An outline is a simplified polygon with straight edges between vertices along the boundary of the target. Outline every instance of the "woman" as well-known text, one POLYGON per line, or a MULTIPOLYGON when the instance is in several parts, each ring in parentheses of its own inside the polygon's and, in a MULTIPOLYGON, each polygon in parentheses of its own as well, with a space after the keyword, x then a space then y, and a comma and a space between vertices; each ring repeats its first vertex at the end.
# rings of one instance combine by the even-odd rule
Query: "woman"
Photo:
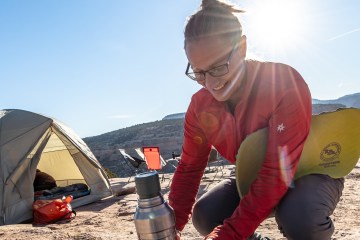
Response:
POLYGON ((203 0, 199 11, 190 17, 185 28, 185 51, 189 61, 185 74, 204 88, 194 94, 185 117, 184 138, 181 160, 174 175, 169 196, 169 201, 175 212, 177 229, 181 232, 191 215, 195 228, 207 239, 246 239, 250 237, 256 239, 255 231, 261 222, 269 216, 274 209, 279 228, 286 237, 293 239, 329 239, 333 231, 332 221, 329 217, 338 202, 343 186, 342 180, 335 180, 323 175, 311 175, 303 177, 293 183, 294 189, 289 187, 297 167, 304 144, 309 132, 311 116, 311 96, 307 85, 297 71, 285 64, 246 60, 246 38, 242 33, 242 28, 238 19, 234 14, 242 11, 217 0, 203 0), (268 143, 265 159, 248 193, 241 200, 237 191, 235 179, 226 179, 201 197, 193 207, 199 186, 212 146, 225 158, 233 164, 236 160, 236 154, 243 140, 252 133, 263 128, 268 128, 268 143), (287 161, 281 165, 279 159, 280 154, 285 155, 287 161))

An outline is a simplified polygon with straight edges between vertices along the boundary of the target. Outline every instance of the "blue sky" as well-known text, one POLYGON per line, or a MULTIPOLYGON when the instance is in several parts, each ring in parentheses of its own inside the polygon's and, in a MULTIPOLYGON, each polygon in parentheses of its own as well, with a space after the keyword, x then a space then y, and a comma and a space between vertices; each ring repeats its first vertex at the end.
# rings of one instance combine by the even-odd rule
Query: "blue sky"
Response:
MULTIPOLYGON (((201 88, 184 75, 187 60, 183 50, 183 32, 186 18, 198 8, 200 1, 181 0, 132 1, 128 0, 119 1, 111 0, 104 1, 82 0, 47 1, 1 0, 0 5, 0 110, 13 108, 28 110, 57 118, 72 128, 82 137, 92 136, 142 123, 160 120, 166 115, 186 111, 192 94, 201 88)), ((349 94, 360 92, 360 2, 356 0, 295 0, 291 1, 277 0, 237 0, 233 1, 248 12, 239 16, 248 39, 248 57, 254 57, 268 61, 274 61, 286 63, 296 68, 302 75, 309 85, 313 98, 324 99, 334 99, 349 94)))

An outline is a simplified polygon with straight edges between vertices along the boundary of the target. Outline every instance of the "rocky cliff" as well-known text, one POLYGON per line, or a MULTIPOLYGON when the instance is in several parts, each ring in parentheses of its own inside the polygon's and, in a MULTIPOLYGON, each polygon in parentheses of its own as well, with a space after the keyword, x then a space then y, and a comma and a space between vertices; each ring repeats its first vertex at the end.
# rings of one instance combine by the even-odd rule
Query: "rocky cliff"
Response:
MULTIPOLYGON (((134 149, 144 146, 158 146, 161 154, 164 159, 168 159, 172 157, 172 152, 178 154, 180 153, 183 140, 183 130, 184 119, 174 119, 164 120, 146 123, 133 126, 96 136, 93 137, 83 138, 103 166, 108 169, 119 177, 123 177, 128 176, 133 173, 134 168, 129 165, 121 155, 118 149, 125 149, 128 154, 135 156, 137 156, 134 149)), ((169 172, 175 170, 169 165, 164 171, 169 172)))

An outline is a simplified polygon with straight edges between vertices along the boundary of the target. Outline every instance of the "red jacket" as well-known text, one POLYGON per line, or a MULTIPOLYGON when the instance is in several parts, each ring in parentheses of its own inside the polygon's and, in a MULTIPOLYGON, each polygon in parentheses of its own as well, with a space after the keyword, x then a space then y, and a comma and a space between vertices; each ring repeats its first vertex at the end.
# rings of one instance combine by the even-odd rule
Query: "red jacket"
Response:
POLYGON ((214 239, 245 239, 253 233, 259 225, 270 213, 287 191, 289 183, 282 177, 285 173, 290 181, 294 175, 305 141, 309 132, 311 117, 311 96, 307 85, 299 73, 292 68, 284 64, 253 61, 246 61, 246 76, 239 90, 241 97, 232 115, 226 103, 215 100, 209 92, 203 88, 194 94, 185 117, 184 138, 181 161, 174 175, 169 196, 169 201, 175 212, 177 229, 182 230, 189 219, 203 173, 206 167, 212 144, 223 157, 232 163, 236 162, 236 155, 242 141, 250 134, 259 129, 267 127, 269 130, 268 145, 265 159, 256 179, 251 186, 248 194, 243 198, 231 217, 225 220, 223 225, 217 226, 211 234, 214 239), (281 166, 279 160, 279 149, 287 149, 286 166, 281 166))

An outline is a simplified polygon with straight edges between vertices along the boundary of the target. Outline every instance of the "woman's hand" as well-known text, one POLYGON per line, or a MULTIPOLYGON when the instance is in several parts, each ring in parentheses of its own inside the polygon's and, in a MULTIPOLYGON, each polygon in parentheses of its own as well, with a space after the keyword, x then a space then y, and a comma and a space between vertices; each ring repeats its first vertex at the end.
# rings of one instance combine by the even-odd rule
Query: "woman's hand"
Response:
POLYGON ((178 230, 176 230, 176 240, 180 240, 181 232, 178 230))

